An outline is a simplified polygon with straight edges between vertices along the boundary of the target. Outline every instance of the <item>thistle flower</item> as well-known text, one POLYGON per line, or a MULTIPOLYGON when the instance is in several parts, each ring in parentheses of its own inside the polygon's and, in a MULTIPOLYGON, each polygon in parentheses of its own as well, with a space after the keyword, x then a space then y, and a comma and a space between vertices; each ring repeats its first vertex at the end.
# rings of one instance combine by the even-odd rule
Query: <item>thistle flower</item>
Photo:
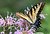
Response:
POLYGON ((6 18, 5 16, 5 20, 0 14, 0 27, 7 25, 13 25, 16 19, 15 19, 13 15, 13 18, 11 13, 10 17, 8 14, 6 18))
MULTIPOLYGON (((35 26, 33 26, 30 28, 30 23, 27 22, 27 21, 21 18, 20 18, 16 21, 16 18, 13 17, 12 14, 10 16, 8 14, 7 17, 5 17, 5 19, 3 19, 2 17, 0 18, 0 27, 6 26, 5 25, 8 26, 7 31, 9 29, 9 24, 10 26, 13 25, 17 31, 14 32, 14 34, 34 34, 33 32, 35 32, 36 28, 34 28, 35 26), (16 28, 19 27, 20 29, 16 28), (15 26, 15 25, 17 25, 15 26), (16 26, 18 26, 16 27, 16 26), (30 28, 30 29, 29 28, 30 28)), ((6 34, 4 32, 1 32, 1 34, 6 34)), ((10 31, 9 34, 12 34, 12 32, 10 31)), ((27 9, 28 9, 28 8, 27 9)), ((41 17, 41 16, 40 16, 41 17)), ((10 28, 11 29, 11 28, 10 28)))
POLYGON ((19 30, 18 30, 13 33, 15 34, 21 34, 23 33, 19 30))
POLYGON ((12 16, 12 14, 9 16, 8 14, 6 18, 5 16, 6 24, 7 25, 13 25, 16 19, 12 16))
POLYGON ((14 19, 13 21, 13 17, 9 16, 11 17, 5 18, 5 19, 7 23, 5 24, 12 25, 13 25, 14 19))
POLYGON ((2 18, 0 18, 0 27, 1 27, 5 26, 5 22, 6 23, 4 19, 2 18))
POLYGON ((15 23, 16 26, 18 23, 18 26, 23 26, 24 20, 22 18, 18 19, 15 23))
MULTIPOLYGON (((28 22, 25 20, 21 18, 16 21, 16 19, 13 19, 15 18, 10 15, 11 16, 6 15, 8 16, 4 18, 6 19, 0 18, 0 26, 5 26, 6 23, 6 27, 8 25, 13 25, 14 24, 19 26, 20 28, 20 30, 16 29, 18 30, 13 33, 15 34, 21 34, 25 33, 28 34, 32 34, 33 32, 27 29, 30 28, 28 26, 28 22), (24 29, 25 29, 25 30, 24 31, 24 29)), ((1 34, 6 34, 3 32, 1 32, 1 34)), ((12 34, 12 32, 9 32, 9 34, 12 34)))
POLYGON ((22 27, 25 25, 23 25, 24 21, 21 17, 20 19, 18 19, 15 23, 16 26, 20 27, 20 31, 24 30, 23 29, 22 27))
POLYGON ((28 30, 28 27, 29 25, 27 21, 21 18, 19 19, 15 22, 15 26, 16 25, 20 27, 20 30, 28 30))

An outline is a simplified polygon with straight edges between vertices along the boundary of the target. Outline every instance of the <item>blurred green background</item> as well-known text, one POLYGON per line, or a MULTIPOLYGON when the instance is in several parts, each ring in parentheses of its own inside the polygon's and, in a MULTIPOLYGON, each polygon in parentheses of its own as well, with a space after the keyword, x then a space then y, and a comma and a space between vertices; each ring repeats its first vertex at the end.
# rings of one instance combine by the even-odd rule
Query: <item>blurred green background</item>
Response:
POLYGON ((7 12, 9 12, 14 14, 18 11, 21 12, 25 11, 23 10, 26 9, 27 5, 30 9, 32 4, 33 5, 34 5, 42 1, 43 2, 45 2, 45 7, 44 5, 43 13, 46 14, 47 13, 46 19, 43 20, 41 26, 43 27, 39 29, 38 28, 38 32, 43 32, 45 34, 50 34, 50 0, 0 0, 0 16, 1 14, 4 18, 6 16, 7 12))

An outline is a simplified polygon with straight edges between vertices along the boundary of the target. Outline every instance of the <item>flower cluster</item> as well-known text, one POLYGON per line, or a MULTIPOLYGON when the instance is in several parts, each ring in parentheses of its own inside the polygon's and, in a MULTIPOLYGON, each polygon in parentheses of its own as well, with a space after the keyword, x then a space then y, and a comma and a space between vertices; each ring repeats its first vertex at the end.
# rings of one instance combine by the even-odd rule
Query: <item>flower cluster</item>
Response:
POLYGON ((13 32, 12 31, 13 29, 12 28, 14 28, 15 31, 14 31, 14 34, 33 34, 32 28, 30 28, 30 24, 25 20, 21 18, 18 19, 16 17, 12 16, 12 14, 11 15, 7 15, 7 17, 4 18, 0 15, 0 28, 3 27, 3 31, 2 32, 0 32, 0 34, 7 34, 8 31, 7 30, 9 30, 10 29, 9 34, 12 34, 13 32), (7 32, 4 31, 7 31, 7 32), (30 28, 30 29, 29 28, 30 28))

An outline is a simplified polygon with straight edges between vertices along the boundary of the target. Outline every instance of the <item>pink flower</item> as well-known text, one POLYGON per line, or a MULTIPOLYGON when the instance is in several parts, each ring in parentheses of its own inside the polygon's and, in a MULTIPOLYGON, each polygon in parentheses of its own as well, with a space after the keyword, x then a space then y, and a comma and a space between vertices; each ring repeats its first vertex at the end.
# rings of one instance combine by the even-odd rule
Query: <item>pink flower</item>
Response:
POLYGON ((21 18, 19 19, 15 22, 15 25, 22 26, 26 27, 25 26, 29 23, 27 21, 21 18))
POLYGON ((0 26, 5 26, 5 22, 6 23, 4 19, 2 18, 0 18, 0 26))
POLYGON ((22 18, 18 19, 15 23, 16 26, 18 23, 19 26, 23 26, 24 20, 22 18))
POLYGON ((20 31, 18 30, 13 33, 15 34, 24 34, 20 31))
POLYGON ((13 25, 14 24, 13 21, 14 23, 13 17, 10 16, 6 18, 5 19, 7 23, 5 24, 9 25, 13 25))

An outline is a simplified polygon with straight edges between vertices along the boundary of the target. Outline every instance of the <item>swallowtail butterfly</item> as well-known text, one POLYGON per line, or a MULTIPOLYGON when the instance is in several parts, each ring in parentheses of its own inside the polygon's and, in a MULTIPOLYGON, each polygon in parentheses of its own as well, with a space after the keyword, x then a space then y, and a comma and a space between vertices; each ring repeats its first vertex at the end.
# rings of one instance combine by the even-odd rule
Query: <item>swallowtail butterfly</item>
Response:
MULTIPOLYGON (((41 3, 34 5, 36 6, 32 6, 30 10, 26 11, 26 14, 24 11, 24 14, 22 13, 17 12, 16 15, 16 16, 24 19, 28 21, 29 23, 35 25, 38 29, 40 27, 41 21, 40 23, 41 20, 39 15, 40 15, 44 6, 44 3, 43 2, 39 2, 41 3)), ((27 9, 28 9, 28 8, 27 7, 27 9)))

